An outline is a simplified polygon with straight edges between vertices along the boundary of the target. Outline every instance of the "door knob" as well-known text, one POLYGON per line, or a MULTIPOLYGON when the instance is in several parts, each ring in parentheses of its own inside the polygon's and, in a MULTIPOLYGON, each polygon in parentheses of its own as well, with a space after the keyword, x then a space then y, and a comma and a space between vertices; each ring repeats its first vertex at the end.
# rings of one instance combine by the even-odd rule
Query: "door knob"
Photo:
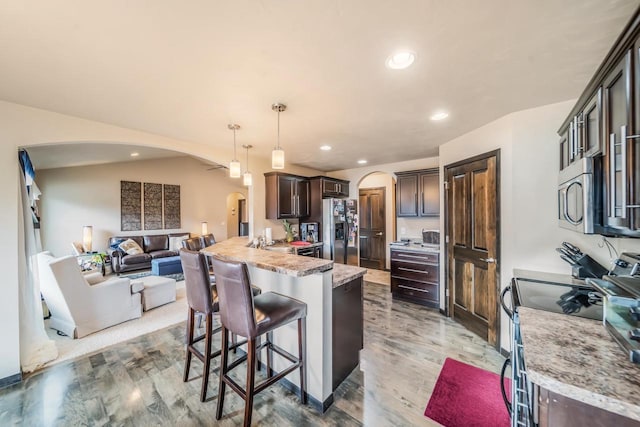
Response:
POLYGON ((375 234, 378 236, 382 236, 383 234, 383 232, 380 232, 375 234))
POLYGON ((497 261, 493 258, 489 258, 483 259, 485 258, 480 258, 480 261, 483 261, 489 263, 494 263, 497 261))

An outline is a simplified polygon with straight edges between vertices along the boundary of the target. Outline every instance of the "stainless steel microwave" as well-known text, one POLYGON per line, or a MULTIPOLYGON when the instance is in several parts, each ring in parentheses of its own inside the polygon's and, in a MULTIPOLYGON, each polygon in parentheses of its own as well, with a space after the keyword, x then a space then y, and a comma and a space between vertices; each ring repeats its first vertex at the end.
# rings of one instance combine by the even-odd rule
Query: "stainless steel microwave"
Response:
POLYGON ((594 202, 594 191, 593 158, 585 157, 574 162, 561 170, 559 176, 558 199, 558 213, 559 225, 564 228, 579 232, 585 234, 594 234, 595 209, 594 202))

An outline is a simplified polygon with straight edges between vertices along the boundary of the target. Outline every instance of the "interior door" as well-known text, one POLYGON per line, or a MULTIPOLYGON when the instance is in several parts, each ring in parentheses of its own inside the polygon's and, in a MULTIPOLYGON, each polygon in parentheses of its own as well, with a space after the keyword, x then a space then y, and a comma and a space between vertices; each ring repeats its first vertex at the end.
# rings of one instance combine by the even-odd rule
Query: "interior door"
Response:
POLYGON ((386 263, 386 253, 385 246, 386 233, 385 224, 386 226, 385 187, 378 188, 360 189, 359 194, 360 216, 359 215, 360 227, 360 267, 369 268, 384 270, 386 263))
POLYGON ((449 298, 449 313, 451 317, 493 345, 498 346, 499 328, 498 303, 499 281, 499 239, 499 184, 497 175, 499 159, 499 150, 445 167, 447 187, 446 213, 447 259, 448 272, 447 279, 449 298))

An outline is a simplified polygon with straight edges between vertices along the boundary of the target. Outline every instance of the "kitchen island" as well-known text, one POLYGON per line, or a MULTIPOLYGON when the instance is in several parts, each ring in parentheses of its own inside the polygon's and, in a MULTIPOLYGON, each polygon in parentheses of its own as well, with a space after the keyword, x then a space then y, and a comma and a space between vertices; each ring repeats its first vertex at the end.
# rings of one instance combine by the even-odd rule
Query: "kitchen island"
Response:
POLYGON ((614 425, 619 426, 640 425, 640 406, 638 399, 640 392, 640 366, 629 361, 625 353, 610 336, 601 322, 519 306, 520 325, 527 371, 530 379, 539 389, 539 426, 556 425, 570 426, 577 425, 614 425))
MULTIPOLYGON (((336 380, 344 376, 344 372, 340 373, 334 372, 334 360, 338 359, 343 369, 345 365, 340 360, 354 358, 343 354, 344 349, 339 346, 334 347, 334 336, 339 337, 347 334, 360 337, 359 348, 362 349, 362 322, 334 322, 334 317, 343 318, 345 311, 362 313, 362 281, 367 269, 351 266, 339 265, 327 260, 253 248, 249 247, 251 241, 245 237, 234 237, 203 249, 205 255, 214 255, 226 260, 243 262, 247 264, 252 284, 261 288, 263 292, 272 291, 295 298, 307 304, 307 337, 306 341, 307 357, 307 391, 310 403, 323 413, 333 402, 333 392, 336 380), (359 285, 360 299, 349 296, 349 300, 358 307, 345 307, 342 299, 334 301, 341 293, 335 290, 357 289, 359 285)), ((295 324, 282 326, 274 332, 274 342, 292 354, 297 354, 297 328, 295 324)), ((285 378, 284 385, 294 390, 298 389, 299 383, 297 374, 293 373, 285 378)), ((287 362, 275 357, 273 367, 277 372, 287 367, 287 362)), ((352 295, 351 291, 343 294, 352 295)))

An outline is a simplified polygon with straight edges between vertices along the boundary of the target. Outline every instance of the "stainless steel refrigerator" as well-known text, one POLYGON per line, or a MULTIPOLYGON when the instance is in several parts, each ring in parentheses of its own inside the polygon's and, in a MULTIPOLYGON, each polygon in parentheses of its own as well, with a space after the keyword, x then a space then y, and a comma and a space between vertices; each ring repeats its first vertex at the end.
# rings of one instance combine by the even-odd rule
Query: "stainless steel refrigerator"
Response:
POLYGON ((323 199, 323 254, 324 258, 333 260, 335 262, 357 266, 359 262, 358 246, 359 242, 358 231, 358 201, 354 199, 323 199))

